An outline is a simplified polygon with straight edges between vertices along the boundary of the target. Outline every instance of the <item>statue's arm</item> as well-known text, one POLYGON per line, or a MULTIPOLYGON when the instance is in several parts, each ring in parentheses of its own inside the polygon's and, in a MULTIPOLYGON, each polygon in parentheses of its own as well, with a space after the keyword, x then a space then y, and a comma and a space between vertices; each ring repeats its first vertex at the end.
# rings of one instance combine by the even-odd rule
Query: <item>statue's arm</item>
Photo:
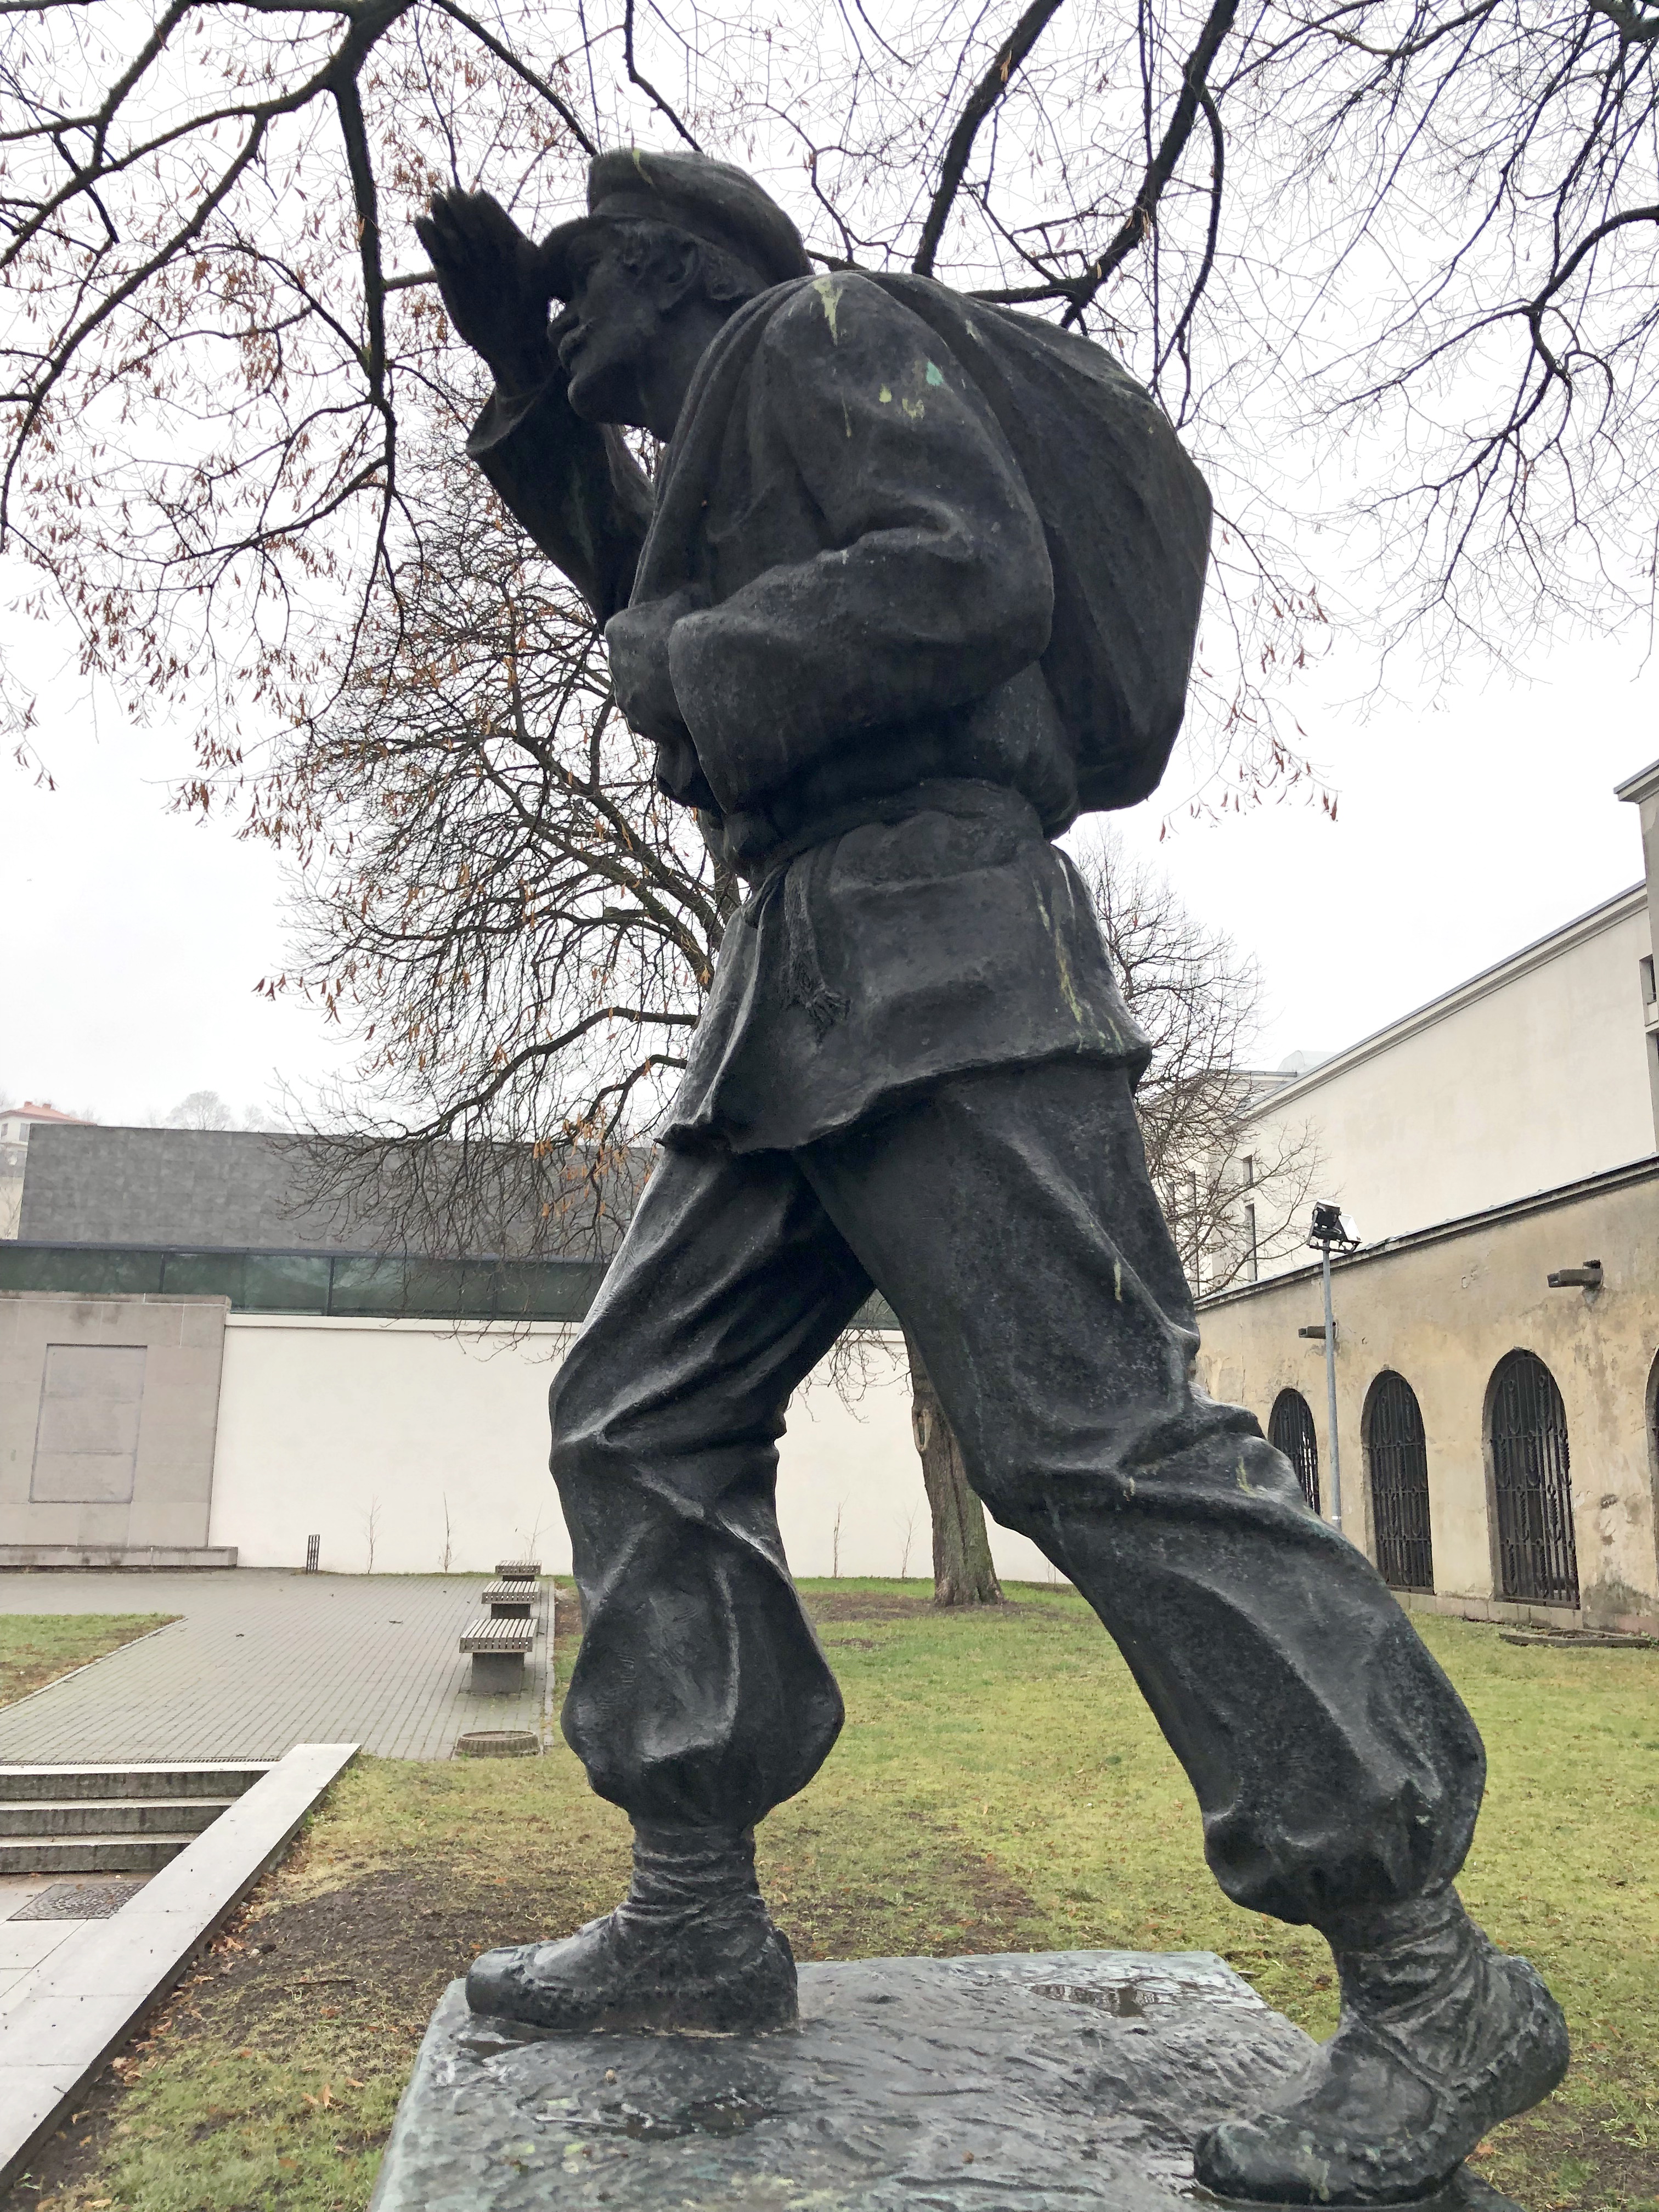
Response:
POLYGON ((562 373, 556 373, 538 389, 516 395, 493 392, 466 442, 469 453, 535 542, 582 593, 600 625, 628 604, 641 549, 649 526, 653 495, 649 482, 613 426, 594 427, 574 416, 566 398, 562 373))
POLYGON ((548 295, 537 248, 489 193, 441 192, 415 228, 429 257, 451 323, 491 369, 496 386, 468 441, 468 451, 535 541, 580 591, 601 623, 626 604, 651 512, 651 487, 616 430, 584 422, 571 410, 548 320, 548 295))
POLYGON ((745 806, 866 732, 944 714, 1002 684, 1047 649, 1053 612, 1053 578, 1042 527, 1019 469, 984 399, 939 337, 876 286, 854 276, 805 287, 775 318, 761 349, 752 405, 787 441, 805 493, 822 514, 830 544, 811 559, 774 566, 718 605, 678 618, 667 642, 673 691, 711 787, 727 814, 745 806))

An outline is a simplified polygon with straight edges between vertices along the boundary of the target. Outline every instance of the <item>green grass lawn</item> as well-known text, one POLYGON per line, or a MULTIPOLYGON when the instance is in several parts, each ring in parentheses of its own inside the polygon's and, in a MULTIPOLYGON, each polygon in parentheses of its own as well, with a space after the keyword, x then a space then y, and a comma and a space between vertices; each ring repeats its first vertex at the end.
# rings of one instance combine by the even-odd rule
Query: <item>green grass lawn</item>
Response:
POLYGON ((106 1655, 179 1617, 162 1613, 122 1614, 0 1615, 0 1707, 66 1674, 106 1655))
MULTIPOLYGON (((848 1698, 848 1729, 817 1781, 763 1826, 760 1856, 775 1913, 803 1958, 1067 1947, 1212 1948, 1232 1960, 1270 2001, 1317 2034, 1334 2021, 1328 1957, 1316 1937, 1231 1908, 1208 1878, 1188 1790, 1109 1643, 1074 1595, 1027 1586, 1005 1613, 939 1615, 902 1584, 809 1584, 848 1698)), ((627 1828, 561 1747, 533 1763, 361 1763, 157 2027, 43 2161, 23 2204, 156 2212, 362 2207, 418 2037, 442 1984, 487 1942, 568 1930, 614 1900, 625 1877, 627 1828)), ((1508 1646, 1492 1628, 1424 1617, 1422 1632, 1471 1703, 1489 1744, 1492 1787, 1462 1890, 1496 1939, 1536 1959, 1571 2013, 1577 2054, 1567 2086, 1544 2111, 1496 2131, 1482 2168, 1532 2212, 1659 2209, 1659 1653, 1508 1646)))

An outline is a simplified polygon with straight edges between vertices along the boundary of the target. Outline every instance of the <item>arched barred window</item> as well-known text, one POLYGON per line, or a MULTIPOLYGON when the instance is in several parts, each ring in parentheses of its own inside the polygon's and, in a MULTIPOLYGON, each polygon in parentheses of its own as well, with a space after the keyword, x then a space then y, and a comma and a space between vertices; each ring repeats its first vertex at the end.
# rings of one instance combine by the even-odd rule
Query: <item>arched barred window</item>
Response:
POLYGON ((1432 1592, 1434 1578, 1425 1426, 1416 1394, 1402 1376, 1385 1370, 1374 1379, 1365 1401, 1363 1425, 1378 1570, 1391 1589, 1432 1592))
POLYGON ((1317 1439, 1312 1413, 1305 1398, 1297 1390, 1287 1388, 1279 1393, 1273 1406, 1269 1425, 1269 1441, 1290 1461, 1309 1505, 1316 1514, 1322 1512, 1317 1439))
POLYGON ((1500 1593, 1505 1598, 1577 1607, 1579 1597, 1565 1408, 1559 1389, 1546 1364, 1528 1350, 1516 1350, 1506 1355, 1494 1371, 1488 1391, 1487 1435, 1491 1459, 1500 1593))

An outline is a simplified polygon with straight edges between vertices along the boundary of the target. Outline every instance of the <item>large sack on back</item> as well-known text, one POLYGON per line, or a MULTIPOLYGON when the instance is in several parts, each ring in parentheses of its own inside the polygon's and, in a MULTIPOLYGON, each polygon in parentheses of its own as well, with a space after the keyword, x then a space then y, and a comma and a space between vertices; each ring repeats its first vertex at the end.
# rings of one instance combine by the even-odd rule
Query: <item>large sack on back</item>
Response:
POLYGON ((1009 441, 1045 526, 1056 593, 1052 635, 1041 665, 1076 754, 1079 805, 1084 811, 1125 807, 1149 795, 1161 779, 1182 717, 1208 556, 1212 503, 1205 483, 1149 392, 1099 345, 1030 317, 970 300, 926 277, 884 273, 872 279, 936 331, 980 387, 1009 441))

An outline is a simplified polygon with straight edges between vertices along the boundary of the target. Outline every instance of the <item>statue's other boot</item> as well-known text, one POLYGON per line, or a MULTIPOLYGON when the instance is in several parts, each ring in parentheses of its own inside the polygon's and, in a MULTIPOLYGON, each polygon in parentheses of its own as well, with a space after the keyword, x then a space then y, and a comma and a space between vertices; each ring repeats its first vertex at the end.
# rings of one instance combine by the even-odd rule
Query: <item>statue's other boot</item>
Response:
POLYGON ((1203 2187, 1223 2197, 1297 2205, 1398 2205, 1434 2195, 1492 2125, 1536 2104, 1561 2081, 1569 2061, 1568 2034, 1561 2011, 1528 1961, 1495 1949, 1449 1887, 1429 1898, 1358 1917, 1328 1935, 1339 1969, 1341 2003, 1339 2030, 1267 2111, 1209 2128, 1194 2145, 1195 2178, 1203 2187))
POLYGON ((466 1980, 471 2010, 556 2031, 695 2030, 733 2033, 789 2026, 797 2017, 796 1971, 789 1943, 768 1915, 755 1875, 753 1832, 635 1824, 633 1880, 627 1899, 614 1911, 563 1940, 489 1950, 476 1959, 466 1980))

